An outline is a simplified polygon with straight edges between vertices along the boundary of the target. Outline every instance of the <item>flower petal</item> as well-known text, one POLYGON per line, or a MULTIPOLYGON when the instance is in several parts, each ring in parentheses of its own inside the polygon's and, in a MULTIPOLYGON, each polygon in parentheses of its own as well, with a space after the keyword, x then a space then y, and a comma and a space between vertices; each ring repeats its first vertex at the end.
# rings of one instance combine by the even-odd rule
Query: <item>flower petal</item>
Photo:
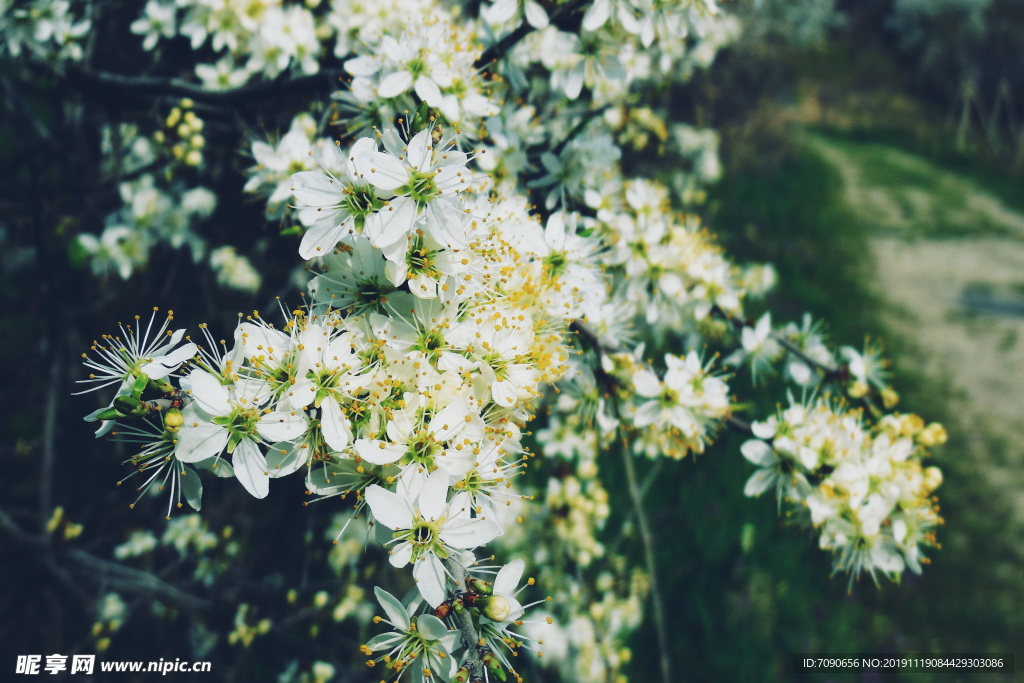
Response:
POLYGON ((521 559, 517 559, 504 566, 498 573, 493 584, 493 594, 511 596, 515 591, 522 576, 525 569, 525 562, 521 559))
POLYGON ((447 598, 445 589, 446 577, 442 563, 433 552, 427 554, 417 561, 413 570, 413 575, 420 593, 432 608, 436 608, 447 598))
POLYGON ((411 528, 413 521, 413 512, 409 503, 405 498, 374 484, 367 488, 365 492, 365 499, 377 521, 394 530, 411 528))
POLYGON ((222 416, 227 414, 231 408, 228 389, 219 382, 213 375, 203 370, 196 370, 188 375, 191 385, 191 396, 196 399, 202 409, 215 416, 222 416))
POLYGON ((233 465, 236 477, 246 490, 256 498, 265 498, 269 492, 269 479, 267 462, 257 446, 251 439, 243 438, 236 447, 233 454, 233 465))
POLYGON ((401 602, 389 593, 378 587, 375 587, 374 592, 379 602, 387 614, 389 619, 395 627, 401 630, 408 630, 410 623, 409 616, 401 602))
POLYGON ((446 513, 449 472, 444 468, 439 467, 427 477, 419 493, 418 504, 420 514, 427 521, 439 520, 446 513))

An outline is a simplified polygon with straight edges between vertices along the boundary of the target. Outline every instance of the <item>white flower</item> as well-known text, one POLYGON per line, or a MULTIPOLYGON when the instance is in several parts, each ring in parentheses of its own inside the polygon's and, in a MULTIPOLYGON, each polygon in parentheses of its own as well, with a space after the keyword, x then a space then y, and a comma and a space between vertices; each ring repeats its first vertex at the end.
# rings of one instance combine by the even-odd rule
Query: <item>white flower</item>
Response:
POLYGON ((361 650, 365 654, 381 651, 385 654, 373 661, 400 662, 403 668, 413 667, 411 676, 414 681, 429 681, 434 674, 447 681, 451 679, 457 668, 456 658, 451 655, 460 645, 461 632, 454 630, 449 631, 441 620, 430 614, 414 616, 393 596, 379 588, 375 588, 375 595, 387 615, 387 619, 376 617, 373 621, 389 623, 395 630, 374 636, 361 650))
POLYGON ((163 4, 155 0, 148 0, 144 10, 144 16, 132 23, 130 29, 134 34, 145 35, 143 47, 146 51, 152 50, 160 38, 172 38, 176 35, 175 18, 176 9, 174 4, 163 4))
POLYGON ((389 261, 403 262, 405 255, 405 239, 414 234, 416 222, 422 221, 426 231, 437 244, 452 248, 464 248, 466 237, 460 212, 461 205, 458 194, 468 188, 473 176, 466 166, 467 155, 455 148, 450 138, 435 148, 431 138, 432 130, 428 129, 418 133, 403 147, 398 136, 385 137, 386 152, 373 152, 366 155, 362 168, 368 168, 365 178, 381 192, 394 197, 377 213, 367 219, 366 232, 375 246, 384 249, 389 261), (399 244, 399 253, 390 254, 387 247, 399 244))
POLYGON ((359 179, 370 169, 361 169, 360 165, 369 163, 369 155, 377 151, 376 141, 365 136, 354 143, 345 159, 345 172, 340 178, 326 169, 322 171, 302 171, 291 176, 291 190, 300 203, 300 219, 311 225, 303 237, 299 250, 301 258, 308 259, 329 254, 342 238, 362 233, 367 218, 375 209, 382 206, 372 186, 359 179))
MULTIPOLYGON (((449 474, 445 469, 439 468, 424 479, 417 479, 411 488, 404 485, 405 479, 400 480, 398 492, 392 492, 374 484, 365 490, 365 498, 377 522, 397 532, 392 543, 399 543, 390 552, 390 563, 399 568, 414 563, 413 574, 420 593, 433 608, 439 606, 447 597, 446 572, 441 562, 457 549, 471 549, 487 543, 500 535, 501 529, 493 519, 473 518, 452 514, 447 499, 449 474)), ((458 513, 458 495, 452 504, 458 513)))
POLYGON ((196 370, 189 375, 191 395, 195 400, 184 409, 184 423, 180 431, 175 454, 182 462, 193 463, 219 457, 225 448, 233 456, 232 464, 236 477, 253 496, 263 499, 269 492, 269 468, 258 443, 288 441, 298 437, 305 431, 306 419, 300 412, 279 410, 266 412, 259 409, 256 398, 237 393, 204 370, 196 370))

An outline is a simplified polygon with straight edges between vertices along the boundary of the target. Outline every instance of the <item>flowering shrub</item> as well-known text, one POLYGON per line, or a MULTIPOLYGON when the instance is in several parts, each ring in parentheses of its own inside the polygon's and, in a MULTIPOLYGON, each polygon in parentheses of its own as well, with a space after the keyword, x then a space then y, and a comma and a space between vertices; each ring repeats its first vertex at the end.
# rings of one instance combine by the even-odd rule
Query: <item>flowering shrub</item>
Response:
MULTIPOLYGON (((617 0, 546 2, 502 0, 475 9, 418 0, 372 3, 149 1, 130 28, 147 53, 184 38, 197 55, 190 79, 159 84, 193 96, 178 98, 148 135, 128 123, 105 131, 122 203, 98 236, 82 232, 75 243, 95 274, 129 278, 159 242, 207 259, 221 285, 257 293, 263 278, 239 244, 208 250, 202 227, 217 209, 201 103, 290 88, 331 71, 331 100, 283 110, 291 125, 281 138, 248 139, 244 189, 283 234, 295 236, 294 281, 302 284, 301 301, 242 315, 223 341, 205 325, 191 335, 154 309, 90 345, 83 389, 113 391, 112 401, 87 416, 101 435, 132 443, 130 479, 141 497, 153 488, 167 497, 167 518, 186 504, 200 512, 205 475, 236 480, 251 497, 266 498, 287 477, 313 500, 352 510, 338 526, 330 564, 340 576, 361 562, 345 534, 360 534, 394 568, 407 571, 416 589, 399 599, 393 586, 375 587, 385 629, 359 649, 386 679, 470 681, 519 675, 519 654, 547 652, 566 679, 601 680, 617 675, 632 655, 623 643, 652 596, 665 676, 669 680, 662 608, 634 460, 697 457, 727 427, 751 434, 741 452, 756 468, 744 487, 750 497, 772 491, 835 557, 835 571, 898 578, 905 569, 920 573, 941 521, 933 494, 943 477, 922 459, 946 438, 942 426, 892 411, 898 400, 876 347, 833 349, 814 320, 774 327, 770 313, 749 319, 776 278, 770 264, 734 264, 690 207, 719 173, 716 133, 672 121, 652 110, 652 95, 687 79, 738 33, 737 21, 709 0, 672 3, 617 0), (635 569, 598 538, 609 513, 609 483, 598 478, 598 452, 620 452, 648 563, 635 569), (726 369, 749 366, 755 380, 780 370, 793 391, 784 411, 749 422, 726 369), (623 155, 647 150, 680 162, 670 184, 625 175, 623 155), (539 455, 558 464, 546 481, 520 484, 539 455)), ((125 561, 168 547, 199 556, 194 577, 211 585, 239 549, 190 515, 157 538, 139 531, 115 551, 125 561)), ((239 603, 229 641, 247 647, 275 627, 248 603, 239 603)), ((337 605, 316 597, 312 608, 364 619, 368 592, 352 584, 337 605)), ((63 45, 64 61, 82 57, 68 46, 90 29, 87 21, 57 35, 36 28, 35 43, 63 45)), ((113 84, 119 79, 92 71, 87 59, 81 76, 113 84)), ((312 678, 326 681, 335 671, 321 661, 312 678)), ((22 21, 3 25, 9 35, 27 35, 22 21)))

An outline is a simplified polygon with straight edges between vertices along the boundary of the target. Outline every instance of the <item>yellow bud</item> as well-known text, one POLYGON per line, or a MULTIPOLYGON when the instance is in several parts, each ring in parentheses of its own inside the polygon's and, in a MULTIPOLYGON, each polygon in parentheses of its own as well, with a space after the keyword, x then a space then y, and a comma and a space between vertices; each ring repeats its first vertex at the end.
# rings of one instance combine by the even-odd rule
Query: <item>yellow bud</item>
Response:
POLYGON ((894 407, 899 401, 899 395, 895 391, 888 387, 882 390, 881 394, 885 408, 890 409, 894 407))

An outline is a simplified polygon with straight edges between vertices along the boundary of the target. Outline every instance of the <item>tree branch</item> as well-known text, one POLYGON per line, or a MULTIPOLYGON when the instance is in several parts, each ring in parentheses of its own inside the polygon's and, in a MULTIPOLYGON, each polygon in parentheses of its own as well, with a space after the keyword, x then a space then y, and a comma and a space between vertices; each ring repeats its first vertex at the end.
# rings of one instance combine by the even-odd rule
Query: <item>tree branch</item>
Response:
POLYGON ((269 81, 260 81, 235 88, 223 90, 209 90, 198 84, 183 79, 142 76, 131 76, 79 67, 69 69, 68 78, 73 82, 99 89, 125 91, 140 95, 162 96, 167 95, 177 95, 211 103, 228 104, 250 103, 277 98, 286 95, 319 90, 343 77, 347 73, 340 69, 325 70, 313 75, 269 81))
MULTIPOLYGON (((484 666, 480 656, 479 647, 480 636, 477 632, 468 608, 463 610, 461 615, 456 615, 462 635, 462 641, 467 653, 464 665, 469 669, 471 682, 480 679, 484 679, 484 666)), ((466 574, 465 569, 457 560, 447 559, 445 563, 446 567, 456 584, 457 592, 464 592, 466 585, 466 574)))

